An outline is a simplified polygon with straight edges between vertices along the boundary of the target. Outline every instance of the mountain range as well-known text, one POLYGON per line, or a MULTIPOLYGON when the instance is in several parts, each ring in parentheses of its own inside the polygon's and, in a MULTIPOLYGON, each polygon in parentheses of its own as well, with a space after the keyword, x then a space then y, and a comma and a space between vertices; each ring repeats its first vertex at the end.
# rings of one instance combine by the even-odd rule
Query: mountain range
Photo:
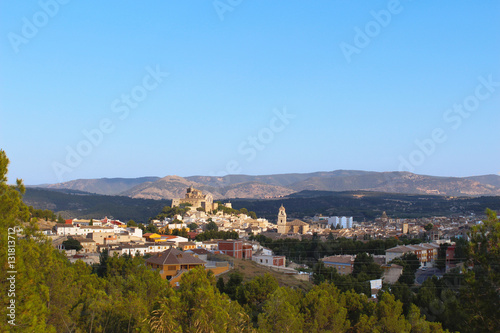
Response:
POLYGON ((80 179, 61 183, 32 186, 50 189, 67 189, 99 194, 127 196, 133 198, 161 200, 184 197, 187 187, 192 186, 205 192, 211 193, 215 199, 238 198, 249 198, 254 199, 277 198, 303 191, 371 191, 393 193, 442 195, 451 196, 500 196, 500 175, 488 175, 468 177, 440 177, 414 174, 409 172, 379 172, 348 170, 337 170, 328 172, 298 173, 267 175, 229 175, 221 177, 211 176, 192 176, 188 177, 170 176, 162 177, 80 179))

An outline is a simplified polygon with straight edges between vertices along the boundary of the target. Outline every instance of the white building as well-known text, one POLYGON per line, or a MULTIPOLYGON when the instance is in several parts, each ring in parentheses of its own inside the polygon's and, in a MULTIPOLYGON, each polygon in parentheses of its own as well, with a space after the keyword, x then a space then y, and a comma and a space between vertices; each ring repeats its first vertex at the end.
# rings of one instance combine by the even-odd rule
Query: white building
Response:
POLYGON ((252 260, 257 263, 261 265, 269 266, 274 267, 285 267, 286 265, 286 258, 285 256, 281 256, 265 254, 264 255, 262 251, 259 251, 252 255, 252 260))
POLYGON ((122 232, 128 232, 130 236, 133 236, 142 238, 142 235, 143 233, 141 229, 137 227, 128 227, 122 232))
POLYGON ((168 225, 168 229, 172 230, 174 229, 178 229, 187 228, 187 227, 186 223, 169 223, 168 225))
POLYGON ((57 225, 55 226, 56 234, 59 235, 72 235, 70 236, 77 235, 83 235, 79 227, 71 224, 64 224, 62 225, 57 225))
POLYGON ((328 217, 328 225, 332 226, 336 228, 340 225, 341 228, 348 229, 352 228, 353 224, 353 217, 348 217, 344 216, 340 217, 336 216, 331 216, 333 217, 328 217))

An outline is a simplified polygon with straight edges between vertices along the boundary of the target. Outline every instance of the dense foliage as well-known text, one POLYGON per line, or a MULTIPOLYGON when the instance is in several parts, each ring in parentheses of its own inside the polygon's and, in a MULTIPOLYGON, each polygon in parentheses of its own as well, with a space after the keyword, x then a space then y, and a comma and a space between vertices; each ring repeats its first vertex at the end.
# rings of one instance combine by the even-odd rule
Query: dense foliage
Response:
POLYGON ((29 208, 30 216, 33 218, 40 218, 45 220, 54 222, 58 218, 54 212, 50 210, 46 209, 44 210, 40 209, 36 209, 32 206, 27 207, 29 208))
POLYGON ((155 217, 148 219, 151 220, 155 219, 158 220, 163 220, 166 218, 172 218, 177 215, 181 215, 182 216, 187 213, 190 209, 188 204, 184 204, 181 206, 174 207, 168 206, 164 206, 161 211, 162 212, 158 213, 155 217))
POLYGON ((385 254, 385 250, 402 244, 417 244, 421 242, 420 238, 411 240, 403 239, 398 240, 394 238, 389 239, 362 241, 354 239, 341 238, 335 239, 331 236, 325 241, 321 241, 317 235, 313 235, 312 239, 302 239, 302 240, 286 238, 273 240, 262 235, 250 236, 250 239, 258 241, 262 245, 272 250, 279 255, 286 255, 288 259, 292 260, 299 263, 309 263, 311 266, 316 263, 318 259, 333 255, 366 253, 376 255, 380 255, 385 254))

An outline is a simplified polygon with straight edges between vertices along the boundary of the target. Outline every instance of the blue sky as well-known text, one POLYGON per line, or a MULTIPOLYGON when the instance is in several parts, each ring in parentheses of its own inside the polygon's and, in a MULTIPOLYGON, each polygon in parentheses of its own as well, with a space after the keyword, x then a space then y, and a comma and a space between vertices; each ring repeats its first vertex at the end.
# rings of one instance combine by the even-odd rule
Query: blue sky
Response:
POLYGON ((293 1, 281 2, 237 0, 205 1, 46 1, 0 2, 0 146, 11 160, 9 179, 22 178, 26 184, 50 183, 81 178, 159 176, 222 175, 229 173, 264 174, 351 169, 381 171, 401 170, 440 176, 464 176, 500 173, 500 1, 293 1))

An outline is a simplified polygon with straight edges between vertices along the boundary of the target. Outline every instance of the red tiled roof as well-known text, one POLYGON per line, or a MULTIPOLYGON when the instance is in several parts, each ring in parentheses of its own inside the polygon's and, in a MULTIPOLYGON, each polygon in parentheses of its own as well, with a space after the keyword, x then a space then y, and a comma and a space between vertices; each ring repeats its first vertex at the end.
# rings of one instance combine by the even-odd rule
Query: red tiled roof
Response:
POLYGON ((178 237, 179 236, 169 235, 161 235, 161 238, 168 239, 173 239, 178 237))
POLYGON ((174 265, 179 264, 177 265, 186 264, 205 264, 204 261, 182 251, 176 249, 172 248, 162 252, 159 255, 151 257, 145 260, 148 263, 162 265, 174 265))
POLYGON ((206 254, 211 253, 205 249, 200 248, 198 249, 193 249, 189 250, 196 254, 201 255, 202 255, 206 254))

